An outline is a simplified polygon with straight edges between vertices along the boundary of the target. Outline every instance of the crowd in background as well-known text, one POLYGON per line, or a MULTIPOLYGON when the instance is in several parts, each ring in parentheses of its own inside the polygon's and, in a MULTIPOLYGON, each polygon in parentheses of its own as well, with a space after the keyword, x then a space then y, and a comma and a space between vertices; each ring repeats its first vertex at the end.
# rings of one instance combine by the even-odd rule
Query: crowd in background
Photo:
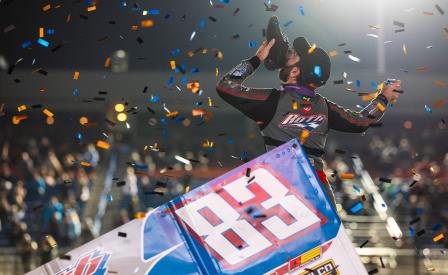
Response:
POLYGON ((0 246, 16 246, 26 272, 32 268, 31 255, 39 252, 42 263, 47 262, 57 254, 58 247, 78 245, 91 239, 92 235, 90 225, 84 218, 85 207, 91 196, 91 187, 96 178, 95 168, 99 160, 99 154, 93 145, 74 146, 68 142, 56 143, 45 137, 18 142, 14 141, 0 143, 0 246), (80 165, 81 162, 88 163, 86 166, 80 165))

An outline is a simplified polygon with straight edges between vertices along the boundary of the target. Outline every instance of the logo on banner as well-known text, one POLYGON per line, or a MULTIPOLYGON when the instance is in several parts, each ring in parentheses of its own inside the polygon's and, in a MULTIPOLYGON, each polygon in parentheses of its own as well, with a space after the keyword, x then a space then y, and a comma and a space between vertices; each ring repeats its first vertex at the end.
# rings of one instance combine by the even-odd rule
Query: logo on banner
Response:
POLYGON ((315 261, 320 259, 324 253, 328 250, 332 243, 331 241, 321 246, 320 245, 290 260, 284 264, 272 270, 265 274, 276 275, 280 275, 287 274, 292 271, 299 269, 315 261))
POLYGON ((340 274, 337 267, 332 259, 330 259, 318 265, 311 268, 307 269, 303 272, 300 273, 300 275, 338 275, 340 274))
POLYGON ((317 227, 326 223, 327 219, 299 194, 291 184, 266 165, 257 165, 251 169, 250 177, 240 173, 224 180, 208 193, 201 193, 198 197, 189 199, 175 206, 174 215, 181 225, 202 245, 227 268, 236 268, 265 254, 303 236, 317 227))
POLYGON ((56 275, 104 275, 107 273, 107 269, 106 265, 110 258, 111 255, 112 254, 102 249, 98 248, 94 250, 79 256, 75 264, 71 265, 56 273, 56 275))
POLYGON ((310 131, 314 130, 317 127, 325 120, 326 120, 326 116, 321 114, 311 115, 303 115, 295 113, 288 113, 284 119, 280 122, 278 126, 281 128, 286 128, 291 127, 303 129, 310 131))

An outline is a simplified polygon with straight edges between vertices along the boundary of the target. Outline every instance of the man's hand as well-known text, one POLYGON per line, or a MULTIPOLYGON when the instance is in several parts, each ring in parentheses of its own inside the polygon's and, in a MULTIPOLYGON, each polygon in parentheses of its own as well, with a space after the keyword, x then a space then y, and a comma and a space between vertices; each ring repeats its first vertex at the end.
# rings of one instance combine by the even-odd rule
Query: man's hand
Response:
POLYGON ((386 81, 386 87, 383 89, 382 94, 383 95, 387 98, 389 102, 392 102, 396 100, 400 96, 400 92, 396 92, 395 90, 398 90, 401 86, 401 80, 391 79, 386 81))
POLYGON ((266 59, 269 54, 270 49, 272 48, 275 42, 275 39, 271 39, 269 42, 265 41, 263 43, 259 48, 256 53, 256 55, 260 60, 262 62, 266 59))

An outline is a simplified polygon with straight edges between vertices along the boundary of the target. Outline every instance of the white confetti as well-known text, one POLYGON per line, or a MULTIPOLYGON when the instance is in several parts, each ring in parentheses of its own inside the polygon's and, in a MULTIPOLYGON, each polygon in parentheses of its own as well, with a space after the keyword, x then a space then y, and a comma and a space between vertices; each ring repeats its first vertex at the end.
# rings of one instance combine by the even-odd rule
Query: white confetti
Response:
POLYGON ((430 49, 434 47, 431 45, 430 45, 426 47, 426 49, 430 49))
POLYGON ((360 59, 354 56, 349 54, 348 56, 350 60, 351 59, 352 61, 359 62, 360 62, 360 59))
POLYGON ((347 78, 347 73, 345 72, 343 72, 343 78, 347 78))
POLYGON ((194 38, 196 34, 195 30, 191 35, 190 37, 190 41, 192 41, 194 38))
POLYGON ((175 159, 187 165, 190 165, 191 164, 190 160, 184 158, 178 155, 175 155, 175 159))
POLYGON ((130 129, 130 125, 127 121, 126 124, 127 129, 130 129))
POLYGON ((379 36, 375 34, 369 34, 371 33, 365 35, 367 35, 367 36, 375 38, 378 38, 379 36))
POLYGON ((388 44, 394 42, 390 40, 387 41, 384 41, 384 44, 388 44))
POLYGON ((407 8, 409 9, 406 9, 402 12, 411 12, 416 8, 407 8))

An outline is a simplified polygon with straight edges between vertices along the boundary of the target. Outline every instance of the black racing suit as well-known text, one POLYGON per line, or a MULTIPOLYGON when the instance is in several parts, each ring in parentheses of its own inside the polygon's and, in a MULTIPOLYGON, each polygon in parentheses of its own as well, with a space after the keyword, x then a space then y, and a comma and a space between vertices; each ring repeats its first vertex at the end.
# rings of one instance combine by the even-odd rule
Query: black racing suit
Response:
MULTIPOLYGON (((324 149, 329 129, 345 132, 360 133, 365 131, 370 125, 379 121, 382 116, 388 101, 381 93, 359 112, 355 112, 341 107, 318 94, 303 87, 297 86, 293 87, 289 85, 279 89, 273 88, 257 88, 247 87, 242 85, 246 78, 250 76, 260 64, 259 58, 255 56, 250 59, 244 60, 229 72, 218 82, 216 87, 219 95, 222 98, 258 124, 265 143, 266 149, 270 150, 292 139, 301 137, 303 131, 307 131, 308 136, 302 145, 315 169, 323 171, 323 161, 321 157, 324 153, 324 149)), ((329 190, 329 196, 334 200, 331 190, 329 190)))

